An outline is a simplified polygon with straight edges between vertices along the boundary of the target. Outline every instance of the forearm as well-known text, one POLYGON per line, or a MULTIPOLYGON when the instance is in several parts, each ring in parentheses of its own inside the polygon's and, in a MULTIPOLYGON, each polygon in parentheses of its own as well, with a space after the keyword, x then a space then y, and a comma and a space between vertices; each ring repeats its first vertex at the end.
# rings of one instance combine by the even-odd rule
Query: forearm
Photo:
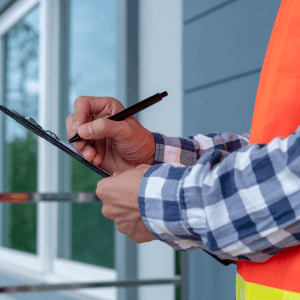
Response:
POLYGON ((154 235, 177 250, 190 251, 198 248, 202 248, 223 259, 237 260, 244 259, 255 261, 264 261, 284 248, 300 244, 294 236, 300 234, 300 207, 298 200, 300 196, 300 171, 299 167, 300 151, 298 144, 300 129, 286 138, 275 138, 268 145, 262 144, 250 145, 232 153, 222 150, 217 150, 202 156, 193 167, 176 168, 169 164, 156 165, 150 168, 142 179, 139 191, 139 206, 145 224, 154 235))

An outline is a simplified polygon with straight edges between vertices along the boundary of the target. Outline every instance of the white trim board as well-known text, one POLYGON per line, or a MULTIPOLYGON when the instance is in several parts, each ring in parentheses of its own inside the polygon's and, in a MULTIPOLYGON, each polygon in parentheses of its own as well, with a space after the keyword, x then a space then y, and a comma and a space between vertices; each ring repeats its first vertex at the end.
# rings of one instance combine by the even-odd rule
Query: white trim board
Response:
POLYGON ((38 4, 40 3, 40 0, 19 0, 10 7, 3 13, 0 16, 0 36, 4 35, 5 33, 19 21, 31 10, 38 4))

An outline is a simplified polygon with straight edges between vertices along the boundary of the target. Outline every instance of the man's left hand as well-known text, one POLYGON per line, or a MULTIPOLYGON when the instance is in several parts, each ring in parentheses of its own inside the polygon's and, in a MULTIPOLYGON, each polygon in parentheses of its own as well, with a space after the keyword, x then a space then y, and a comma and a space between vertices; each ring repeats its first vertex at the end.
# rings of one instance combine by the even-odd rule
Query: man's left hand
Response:
POLYGON ((96 195, 99 197, 103 204, 102 213, 105 217, 112 220, 116 223, 116 227, 118 231, 129 236, 132 241, 136 243, 140 243, 149 242, 156 239, 146 227, 141 217, 138 204, 138 196, 139 186, 142 179, 147 170, 152 166, 150 165, 141 164, 136 168, 124 171, 110 177, 102 179, 97 183, 96 195))

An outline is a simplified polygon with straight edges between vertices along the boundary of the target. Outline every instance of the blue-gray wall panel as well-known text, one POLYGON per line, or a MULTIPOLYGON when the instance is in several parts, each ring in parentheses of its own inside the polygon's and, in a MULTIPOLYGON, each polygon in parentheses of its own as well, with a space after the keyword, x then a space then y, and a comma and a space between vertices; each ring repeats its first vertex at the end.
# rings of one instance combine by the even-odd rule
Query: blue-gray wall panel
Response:
POLYGON ((184 119, 183 132, 185 137, 194 133, 199 133, 204 134, 230 132, 237 134, 250 131, 251 126, 256 94, 260 76, 260 72, 252 75, 218 85, 185 95, 183 110, 184 119))
POLYGON ((226 267, 222 265, 216 260, 203 251, 199 250, 195 250, 189 253, 189 258, 198 262, 190 264, 189 271, 189 279, 190 283, 189 290, 189 300, 235 300, 235 287, 236 269, 236 265, 233 264, 226 267))
MULTIPOLYGON (((184 89, 183 112, 183 137, 196 133, 204 134, 230 132, 238 134, 249 131, 251 126, 256 94, 260 76, 260 71, 281 0, 239 0, 226 5, 221 5, 230 1, 218 0, 184 0, 184 20, 190 22, 183 22, 183 83, 184 89), (253 70, 257 71, 251 75, 240 77, 239 75, 253 70), (235 76, 235 79, 221 83, 217 81, 235 76), (204 85, 213 83, 210 87, 203 88, 204 85), (203 17, 195 17, 204 12, 203 17), (210 9, 210 13, 204 14, 210 9), (214 9, 217 5, 219 9, 214 9)), ((235 280, 236 266, 224 267, 201 250, 196 250, 188 253, 189 283, 189 300, 233 300, 235 292, 235 280)))
POLYGON ((278 10, 280 4, 280 0, 266 0, 262 1, 246 0, 238 1, 226 6, 219 10, 184 26, 184 38, 183 53, 184 61, 183 70, 184 72, 183 85, 185 91, 192 88, 255 69, 263 67, 262 66, 272 29, 278 10))
POLYGON ((226 0, 183 0, 183 20, 186 21, 194 17, 211 9, 225 2, 225 3, 229 1, 226 0))

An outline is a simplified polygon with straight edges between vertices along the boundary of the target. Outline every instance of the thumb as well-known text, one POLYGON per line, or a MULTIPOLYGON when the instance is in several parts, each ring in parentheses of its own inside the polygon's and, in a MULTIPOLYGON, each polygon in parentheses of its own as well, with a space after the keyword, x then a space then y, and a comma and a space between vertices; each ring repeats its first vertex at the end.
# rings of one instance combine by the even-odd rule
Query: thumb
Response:
POLYGON ((122 137, 124 133, 124 123, 121 121, 116 122, 116 121, 101 118, 98 119, 81 125, 78 129, 78 133, 81 138, 86 139, 99 139, 107 137, 113 139, 117 138, 121 133, 122 137))

